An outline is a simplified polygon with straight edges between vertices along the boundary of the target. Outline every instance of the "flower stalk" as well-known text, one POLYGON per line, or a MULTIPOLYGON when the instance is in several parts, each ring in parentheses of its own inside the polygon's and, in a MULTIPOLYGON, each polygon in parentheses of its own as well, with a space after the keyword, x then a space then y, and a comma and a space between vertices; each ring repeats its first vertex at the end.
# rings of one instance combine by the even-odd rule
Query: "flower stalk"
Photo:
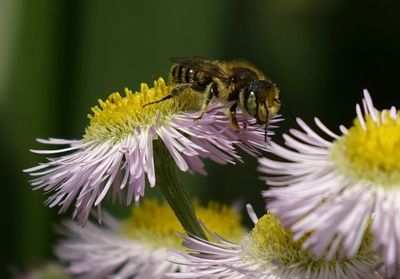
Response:
POLYGON ((190 198, 184 186, 177 176, 177 167, 175 162, 163 143, 159 140, 154 140, 154 151, 156 175, 156 184, 161 190, 165 198, 179 221, 186 232, 203 239, 207 239, 206 235, 203 230, 196 216, 194 207, 190 198))

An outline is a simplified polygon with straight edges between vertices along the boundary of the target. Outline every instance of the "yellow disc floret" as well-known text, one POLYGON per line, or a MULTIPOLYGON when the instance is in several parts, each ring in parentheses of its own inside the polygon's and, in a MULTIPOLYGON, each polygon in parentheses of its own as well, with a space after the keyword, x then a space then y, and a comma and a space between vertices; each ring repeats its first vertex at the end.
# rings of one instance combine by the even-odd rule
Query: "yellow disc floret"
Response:
MULTIPOLYGON (((138 207, 132 209, 132 213, 130 218, 124 221, 121 228, 123 233, 126 237, 145 242, 156 247, 171 247, 180 248, 182 240, 175 232, 184 233, 183 229, 171 209, 167 203, 160 203, 154 200, 146 200, 138 207)), ((237 240, 243 235, 245 231, 241 223, 240 215, 228 206, 217 203, 211 203, 206 207, 202 207, 197 203, 195 203, 195 209, 198 217, 209 229, 225 238, 232 240, 237 240)))
POLYGON ((376 185, 384 187, 395 187, 400 185, 400 117, 398 113, 396 117, 391 117, 387 111, 382 115, 381 111, 378 114, 380 120, 379 124, 375 121, 368 114, 365 118, 365 123, 366 129, 364 129, 357 117, 354 121, 354 125, 349 130, 347 134, 335 142, 331 150, 331 155, 340 171, 351 175, 357 179, 369 181, 376 185))
POLYGON ((90 125, 86 128, 84 138, 86 141, 99 140, 118 140, 134 132, 137 127, 143 128, 150 127, 165 121, 172 115, 177 113, 198 110, 200 106, 199 98, 199 94, 189 90, 175 97, 158 103, 145 106, 144 105, 154 101, 157 101, 171 92, 172 86, 166 84, 162 78, 154 82, 154 87, 149 88, 147 84, 143 83, 139 92, 133 92, 125 87, 125 96, 123 97, 117 92, 110 95, 106 101, 98 100, 99 104, 92 108, 92 114, 87 115, 90 120, 90 125))
POLYGON ((296 241, 292 241, 293 233, 285 229, 279 221, 275 218, 273 214, 269 213, 260 218, 252 231, 249 239, 251 252, 256 254, 257 258, 261 259, 267 268, 275 264, 282 265, 288 268, 294 267, 297 269, 311 272, 313 274, 317 274, 322 268, 326 269, 335 270, 338 264, 343 270, 347 266, 351 266, 352 261, 365 261, 374 262, 375 259, 370 255, 371 251, 370 248, 372 236, 369 233, 364 237, 358 252, 353 258, 345 258, 339 262, 336 256, 332 260, 328 260, 323 257, 317 257, 307 250, 301 248, 305 238, 296 241))

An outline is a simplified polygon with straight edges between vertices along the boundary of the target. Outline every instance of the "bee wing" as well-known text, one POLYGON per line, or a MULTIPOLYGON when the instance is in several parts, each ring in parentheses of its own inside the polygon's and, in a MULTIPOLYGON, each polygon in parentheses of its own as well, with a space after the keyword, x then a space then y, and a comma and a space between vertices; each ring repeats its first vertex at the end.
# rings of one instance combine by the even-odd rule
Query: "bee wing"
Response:
POLYGON ((183 66, 189 68, 191 68, 196 71, 203 72, 208 75, 222 79, 229 79, 229 75, 222 70, 215 62, 199 57, 171 57, 170 60, 175 63, 183 66))

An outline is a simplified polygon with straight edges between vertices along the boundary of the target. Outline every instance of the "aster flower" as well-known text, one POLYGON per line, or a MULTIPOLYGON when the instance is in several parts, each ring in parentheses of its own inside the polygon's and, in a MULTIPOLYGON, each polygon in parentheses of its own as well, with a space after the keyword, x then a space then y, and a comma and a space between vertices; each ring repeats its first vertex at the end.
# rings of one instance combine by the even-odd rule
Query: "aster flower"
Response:
MULTIPOLYGON (((56 247, 56 254, 61 261, 67 264, 67 271, 76 278, 116 278, 120 279, 131 278, 150 278, 154 279, 165 278, 165 273, 183 270, 187 267, 167 261, 167 248, 182 249, 176 230, 182 232, 182 228, 178 222, 168 204, 160 204, 151 200, 144 200, 142 206, 133 209, 131 217, 123 221, 119 221, 106 214, 104 218, 104 226, 89 222, 85 228, 80 227, 71 221, 66 221, 60 231, 65 237, 56 247)), ((203 207, 196 205, 198 216, 219 233, 231 239, 238 239, 244 235, 244 230, 240 223, 240 215, 229 207, 214 203, 210 203, 209 207, 203 207)))
POLYGON ((304 248, 308 248, 315 254, 320 256, 327 251, 327 258, 331 259, 338 251, 343 256, 354 257, 360 249, 363 236, 369 226, 374 236, 373 250, 383 255, 383 259, 386 270, 386 276, 400 278, 400 272, 400 113, 393 107, 389 110, 377 111, 368 92, 364 91, 362 106, 356 105, 357 117, 350 129, 340 126, 341 135, 334 134, 315 117, 315 123, 330 140, 326 140, 315 132, 300 119, 296 119, 302 130, 290 129, 290 135, 284 135, 286 148, 274 143, 270 144, 272 152, 284 160, 260 159, 259 170, 266 174, 266 183, 272 187, 262 194, 268 199, 267 208, 276 214, 279 219, 294 232, 294 240, 308 237, 302 244, 304 248))
POLYGON ((232 242, 214 234, 216 242, 207 241, 196 237, 184 236, 183 245, 189 249, 187 253, 176 251, 171 252, 171 260, 176 263, 187 266, 187 270, 177 273, 169 273, 167 277, 172 278, 246 279, 331 279, 358 278, 362 279, 377 278, 375 274, 369 270, 377 263, 376 258, 372 257, 370 251, 371 237, 365 236, 361 243, 361 248, 353 258, 344 258, 338 261, 336 257, 329 260, 317 257, 301 247, 304 239, 293 241, 291 232, 285 229, 279 221, 271 213, 264 215, 259 221, 253 212, 253 220, 256 224, 252 231, 238 243, 232 242))
MULTIPOLYGON (((202 101, 199 93, 187 92, 169 100, 143 107, 144 104, 160 99, 170 92, 171 88, 160 78, 150 90, 146 84, 142 84, 140 92, 133 93, 125 88, 126 97, 121 97, 119 93, 112 93, 106 101, 99 100, 99 106, 92 107, 92 115, 88 115, 90 122, 81 140, 48 139, 48 140, 39 139, 38 142, 51 146, 65 146, 65 148, 46 150, 31 150, 35 153, 53 155, 47 161, 24 171, 34 177, 31 183, 34 189, 41 189, 51 194, 46 203, 49 207, 60 206, 60 212, 64 212, 74 203, 74 216, 80 224, 85 224, 92 206, 99 206, 106 195, 111 191, 113 198, 122 197, 122 190, 127 189, 122 199, 128 206, 132 201, 139 202, 140 197, 144 195, 146 180, 151 187, 156 185, 155 163, 153 153, 154 145, 164 145, 180 170, 206 174, 201 158, 208 158, 221 164, 234 163, 241 160, 236 150, 236 146, 253 155, 259 154, 259 150, 266 150, 263 128, 258 125, 248 126, 237 133, 228 128, 228 121, 220 104, 213 103, 203 118, 195 121, 202 101)), ((239 112, 238 117, 239 121, 253 121, 239 112)), ((274 119, 270 121, 273 127, 278 120, 274 119)))

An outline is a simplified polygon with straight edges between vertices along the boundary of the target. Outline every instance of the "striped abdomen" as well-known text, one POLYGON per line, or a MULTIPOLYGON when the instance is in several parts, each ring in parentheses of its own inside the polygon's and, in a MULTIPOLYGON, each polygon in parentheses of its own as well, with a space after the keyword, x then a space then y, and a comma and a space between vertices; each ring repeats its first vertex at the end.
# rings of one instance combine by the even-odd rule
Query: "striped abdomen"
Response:
POLYGON ((197 91, 204 91, 206 88, 212 81, 211 77, 208 76, 203 73, 198 71, 191 68, 189 68, 179 64, 174 64, 171 68, 171 81, 177 84, 184 83, 188 83, 192 84, 192 88, 197 91))

